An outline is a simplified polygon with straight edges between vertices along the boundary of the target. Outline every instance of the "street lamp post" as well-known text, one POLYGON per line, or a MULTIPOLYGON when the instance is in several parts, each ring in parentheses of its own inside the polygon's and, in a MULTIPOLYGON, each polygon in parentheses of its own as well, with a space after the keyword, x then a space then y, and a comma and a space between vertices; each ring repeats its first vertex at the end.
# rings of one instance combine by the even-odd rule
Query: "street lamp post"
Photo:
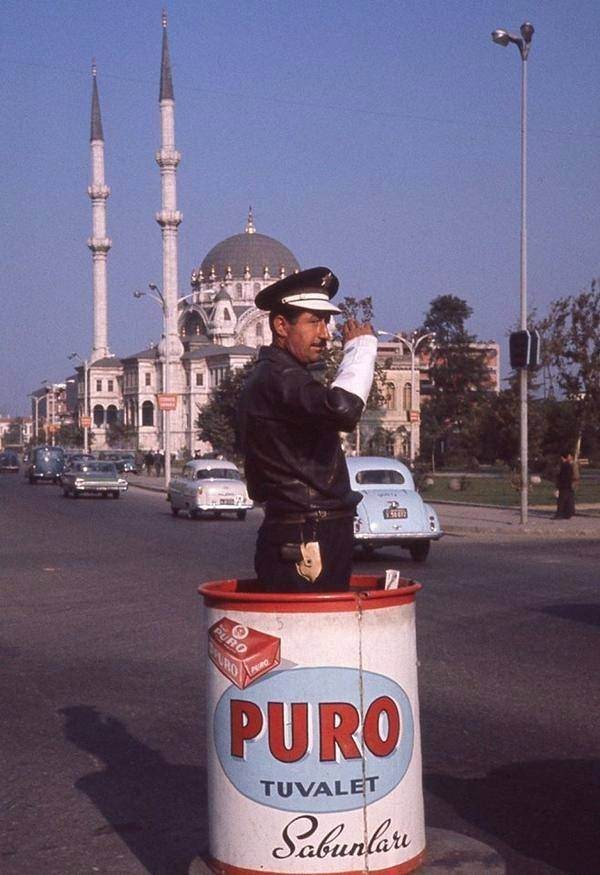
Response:
POLYGON ((30 393, 29 396, 35 404, 34 429, 34 439, 37 443, 39 432, 39 402, 46 396, 38 396, 34 393, 30 393))
MULTIPOLYGON (((530 23, 525 21, 521 26, 519 36, 503 29, 494 30, 491 37, 495 43, 506 47, 511 42, 518 47, 521 58, 521 148, 520 161, 521 183, 520 212, 521 223, 520 244, 520 330, 527 330, 527 223, 526 206, 527 178, 527 60, 535 27, 530 23)), ((527 368, 521 367, 519 376, 520 396, 520 443, 521 465, 521 525, 527 524, 528 508, 528 393, 527 368)))
MULTIPOLYGON (((152 293, 148 296, 156 301, 162 310, 163 318, 164 357, 163 370, 163 393, 170 394, 170 337, 169 333, 170 325, 170 312, 165 297, 157 285, 152 282, 147 285, 152 293)), ((165 456, 165 463, 164 472, 165 486, 168 490, 168 485, 171 478, 171 443, 170 420, 170 409, 162 410, 163 418, 163 449, 165 456)), ((140 299, 149 293, 137 290, 132 293, 136 299, 140 299)), ((177 298, 177 303, 195 297, 194 293, 177 298)))
POLYGON ((419 427, 413 419, 413 413, 418 412, 415 406, 416 392, 416 357, 417 351, 421 344, 430 339, 435 340, 435 332, 431 332, 425 333, 419 336, 414 333, 410 339, 405 337, 399 333, 395 334, 385 331, 377 331, 377 335, 386 335, 396 339, 401 342, 408 348, 411 358, 411 400, 409 413, 410 429, 410 459, 411 467, 414 462, 416 442, 415 437, 415 433, 419 427))
POLYGON ((69 361, 76 359, 82 363, 84 370, 84 415, 85 419, 84 432, 84 451, 87 455, 89 451, 89 428, 88 424, 90 415, 89 406, 89 361, 84 359, 78 354, 78 353, 74 352, 68 356, 69 361))

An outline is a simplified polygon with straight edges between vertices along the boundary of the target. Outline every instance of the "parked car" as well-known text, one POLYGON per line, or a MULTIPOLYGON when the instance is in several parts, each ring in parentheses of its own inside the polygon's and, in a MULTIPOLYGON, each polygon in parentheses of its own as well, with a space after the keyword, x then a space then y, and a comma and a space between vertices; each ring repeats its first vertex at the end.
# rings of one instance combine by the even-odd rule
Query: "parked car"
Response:
POLYGON ((169 481, 167 499, 171 505, 171 512, 176 516, 180 510, 185 511, 190 519, 210 512, 218 517, 224 512, 235 512, 238 519, 243 520, 248 509, 253 508, 253 502, 249 499, 246 486, 236 465, 226 460, 208 459, 190 460, 185 466, 181 475, 174 477, 169 481))
POLYGON ((117 500, 123 492, 127 491, 128 485, 126 480, 118 474, 116 467, 113 463, 99 460, 76 462, 65 471, 62 476, 63 496, 76 498, 81 495, 101 495, 106 498, 110 495, 117 500))
POLYGON ((137 473, 137 467, 134 454, 119 452, 102 451, 99 455, 99 458, 104 461, 109 461, 116 465, 117 470, 120 474, 133 473, 137 473))
POLYGON ((18 454, 11 450, 8 450, 0 453, 0 472, 5 472, 14 473, 19 471, 20 466, 18 454))
POLYGON ((412 560, 419 562, 426 561, 432 541, 440 539, 443 534, 437 514, 431 506, 425 503, 416 491, 412 474, 405 465, 393 459, 381 457, 347 457, 347 464, 352 489, 361 493, 363 497, 357 508, 354 524, 354 543, 362 547, 365 553, 370 554, 377 548, 389 545, 397 545, 409 550, 412 560))
POLYGON ((123 473, 131 473, 138 474, 138 467, 134 453, 121 453, 120 460, 123 466, 123 473))
POLYGON ((38 482, 42 481, 59 482, 65 466, 65 453, 63 448, 59 446, 52 446, 44 445, 33 448, 30 454, 29 466, 26 471, 26 475, 29 480, 30 484, 34 485, 38 482))

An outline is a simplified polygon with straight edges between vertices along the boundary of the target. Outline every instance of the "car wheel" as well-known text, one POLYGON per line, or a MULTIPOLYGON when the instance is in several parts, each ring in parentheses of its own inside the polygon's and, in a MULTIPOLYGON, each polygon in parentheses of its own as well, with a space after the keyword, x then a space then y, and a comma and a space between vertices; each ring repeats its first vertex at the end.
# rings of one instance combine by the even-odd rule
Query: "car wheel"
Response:
POLYGON ((68 498, 69 497, 69 493, 68 489, 63 488, 63 496, 64 498, 68 498))
POLYGON ((196 510, 188 506, 187 509, 187 513, 188 519, 193 520, 197 519, 197 515, 196 510))
POLYGON ((430 548, 430 541, 428 540, 413 542, 409 547, 409 551, 412 559, 416 562, 424 562, 427 558, 430 548))
POLYGON ((102 495, 103 499, 107 499, 108 497, 108 493, 106 492, 105 491, 102 495))
POLYGON ((247 511, 245 510, 237 510, 236 515, 238 520, 245 520, 247 511))
POLYGON ((112 495, 113 499, 119 499, 120 497, 120 491, 116 490, 112 492, 112 495))
POLYGON ((172 504, 171 505, 171 512, 174 517, 177 517, 179 512, 179 509, 177 508, 172 504))
POLYGON ((77 499, 79 496, 79 495, 76 490, 73 490, 71 494, 73 499, 77 499))
POLYGON ((36 478, 35 478, 31 476, 30 475, 29 480, 30 485, 36 485, 36 478))

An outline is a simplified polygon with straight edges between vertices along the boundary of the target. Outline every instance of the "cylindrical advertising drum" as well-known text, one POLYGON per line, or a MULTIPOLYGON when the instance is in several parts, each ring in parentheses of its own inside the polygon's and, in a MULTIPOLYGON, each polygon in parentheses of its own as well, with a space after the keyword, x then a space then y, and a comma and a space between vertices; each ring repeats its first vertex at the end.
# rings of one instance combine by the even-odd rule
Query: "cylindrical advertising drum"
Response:
POLYGON ((207 712, 209 865, 214 872, 230 875, 285 875, 295 873, 398 875, 415 870, 422 861, 425 843, 418 702, 414 599, 420 584, 400 580, 400 588, 384 590, 383 579, 372 576, 354 576, 349 591, 341 593, 287 594, 257 592, 252 581, 233 580, 205 583, 199 588, 207 609, 207 712))

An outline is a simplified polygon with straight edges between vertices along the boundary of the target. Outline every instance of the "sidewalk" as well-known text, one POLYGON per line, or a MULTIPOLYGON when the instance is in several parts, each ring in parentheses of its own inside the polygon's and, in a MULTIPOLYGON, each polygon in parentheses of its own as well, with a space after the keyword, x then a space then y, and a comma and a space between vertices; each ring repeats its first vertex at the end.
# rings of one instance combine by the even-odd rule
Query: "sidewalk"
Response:
POLYGON ((578 509, 576 516, 568 520, 553 520, 554 510, 529 507, 527 524, 523 527, 520 520, 520 508, 510 508, 470 505, 454 502, 431 502, 439 516, 443 530, 449 535, 492 535, 497 538, 506 538, 539 536, 554 540, 580 538, 600 538, 600 518, 597 505, 586 505, 578 509))
MULTIPOLYGON (((520 522, 520 509, 473 505, 447 501, 431 502, 438 513, 444 532, 449 535, 470 536, 492 536, 502 538, 541 536, 549 539, 600 538, 600 505, 582 505, 578 508, 577 515, 569 520, 553 520, 553 510, 530 507, 527 526, 523 527, 520 522)), ((139 474, 128 476, 130 486, 165 493, 164 478, 139 474)))

